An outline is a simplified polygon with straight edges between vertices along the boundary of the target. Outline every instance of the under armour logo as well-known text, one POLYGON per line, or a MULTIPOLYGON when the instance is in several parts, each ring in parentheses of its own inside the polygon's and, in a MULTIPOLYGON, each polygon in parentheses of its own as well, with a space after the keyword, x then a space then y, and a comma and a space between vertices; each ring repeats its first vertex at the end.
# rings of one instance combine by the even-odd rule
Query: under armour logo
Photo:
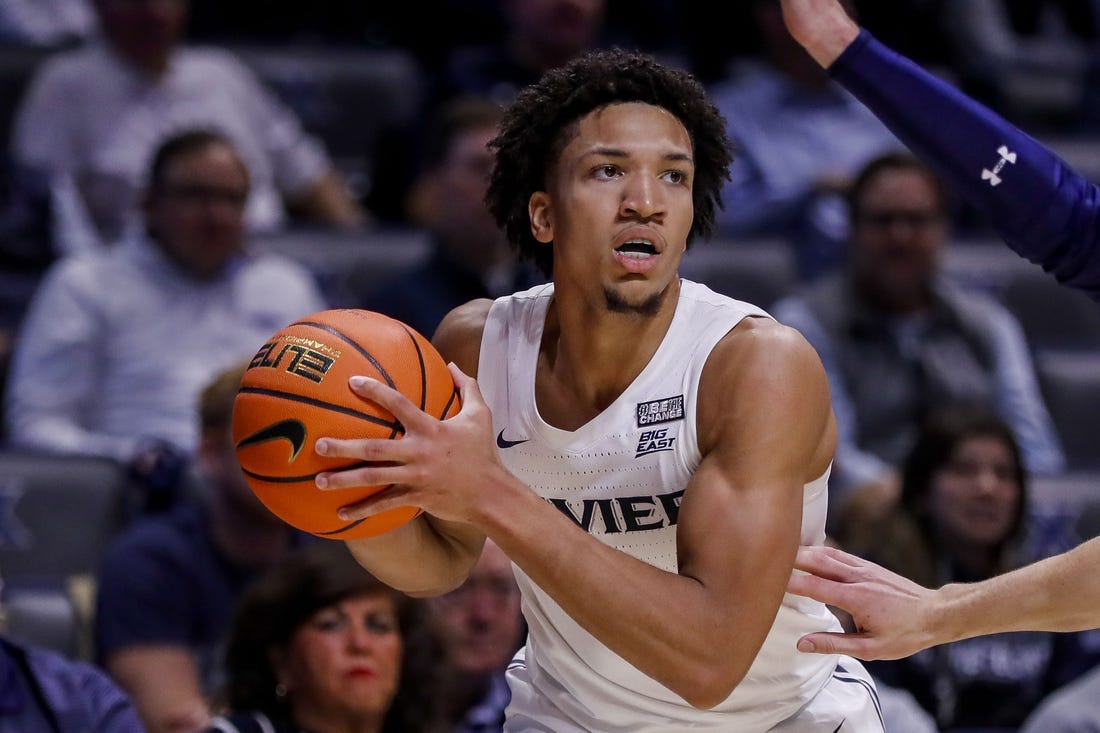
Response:
POLYGON ((1006 164, 1015 164, 1017 160, 1017 154, 1007 148, 1008 147, 1003 145, 996 150, 1001 159, 994 166, 992 170, 988 169, 983 169, 981 175, 982 180, 989 182, 992 188, 998 186, 1002 181, 1000 174, 1006 164))

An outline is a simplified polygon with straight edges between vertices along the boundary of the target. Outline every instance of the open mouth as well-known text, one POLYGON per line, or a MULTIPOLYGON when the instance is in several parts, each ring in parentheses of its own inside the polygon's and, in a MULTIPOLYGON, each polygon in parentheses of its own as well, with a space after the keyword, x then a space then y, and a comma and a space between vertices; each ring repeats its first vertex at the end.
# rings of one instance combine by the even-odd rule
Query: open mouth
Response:
POLYGON ((617 248, 616 252, 622 256, 632 259, 642 259, 658 255, 656 247, 650 242, 646 240, 637 239, 627 241, 617 248))

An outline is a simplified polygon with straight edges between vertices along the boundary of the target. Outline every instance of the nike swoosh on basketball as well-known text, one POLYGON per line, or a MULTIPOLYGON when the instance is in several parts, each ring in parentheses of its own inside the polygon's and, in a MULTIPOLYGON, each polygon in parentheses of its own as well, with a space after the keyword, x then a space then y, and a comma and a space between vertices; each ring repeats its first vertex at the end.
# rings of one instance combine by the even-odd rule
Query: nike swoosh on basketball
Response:
POLYGON ((292 450, 288 463, 293 462, 304 447, 306 438, 306 428, 301 421, 293 419, 286 419, 266 427, 239 441, 236 447, 240 448, 275 440, 284 439, 291 443, 292 450))
POLYGON ((508 440, 504 438, 504 431, 502 428, 496 439, 497 446, 502 449, 507 449, 523 443, 528 442, 529 439, 514 440, 508 440))

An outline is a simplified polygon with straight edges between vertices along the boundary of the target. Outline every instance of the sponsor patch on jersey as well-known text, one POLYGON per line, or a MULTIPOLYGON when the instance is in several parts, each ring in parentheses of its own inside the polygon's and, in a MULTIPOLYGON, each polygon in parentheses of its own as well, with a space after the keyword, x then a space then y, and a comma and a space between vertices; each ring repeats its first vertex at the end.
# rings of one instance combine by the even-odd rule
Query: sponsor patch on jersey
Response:
POLYGON ((668 433, 671 428, 658 428, 660 429, 647 430, 642 433, 636 448, 635 458, 653 453, 673 450, 676 439, 676 435, 670 436, 668 433))
POLYGON ((672 421, 684 419, 684 395, 675 396, 637 404, 636 409, 637 424, 639 428, 672 421))

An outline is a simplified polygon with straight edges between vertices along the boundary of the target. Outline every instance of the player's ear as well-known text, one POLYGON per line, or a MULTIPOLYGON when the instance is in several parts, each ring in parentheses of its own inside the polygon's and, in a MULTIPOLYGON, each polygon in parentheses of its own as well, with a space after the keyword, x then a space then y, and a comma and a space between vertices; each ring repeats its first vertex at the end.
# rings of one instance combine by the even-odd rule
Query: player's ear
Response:
POLYGON ((538 242, 547 243, 553 241, 553 223, 551 202, 548 192, 536 191, 531 195, 528 206, 532 235, 538 242))

